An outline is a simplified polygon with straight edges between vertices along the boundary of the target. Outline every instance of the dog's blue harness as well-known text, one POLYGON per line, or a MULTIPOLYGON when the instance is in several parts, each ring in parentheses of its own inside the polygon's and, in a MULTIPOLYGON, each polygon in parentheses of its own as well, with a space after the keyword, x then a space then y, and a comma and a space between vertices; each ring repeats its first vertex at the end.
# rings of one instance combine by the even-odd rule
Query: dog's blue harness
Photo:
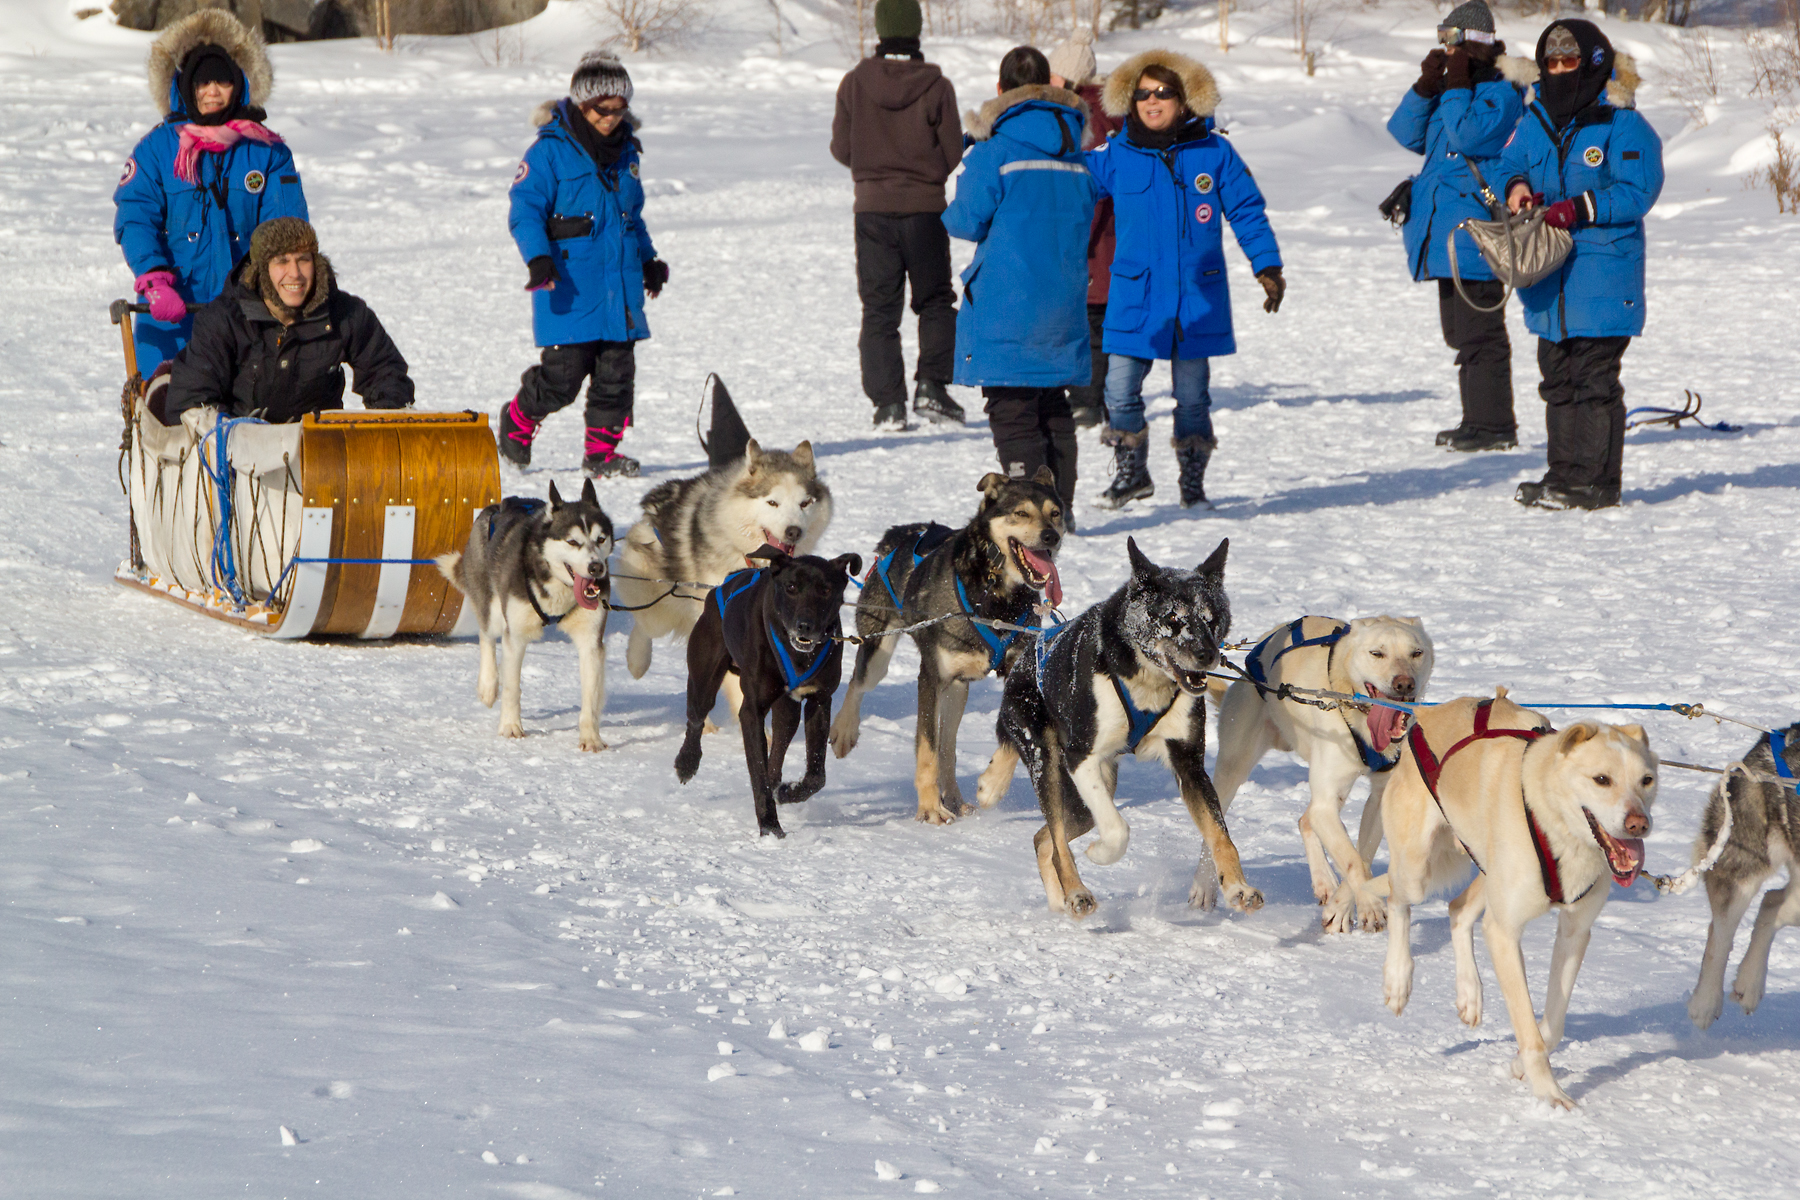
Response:
POLYGON ((1791 782, 1796 778, 1785 759, 1786 746, 1784 732, 1780 730, 1771 730, 1769 734, 1770 747, 1777 776, 1791 782))
MULTIPOLYGON (((1007 651, 1018 636, 1019 630, 1008 630, 1003 637, 986 625, 972 619, 977 616, 968 599, 965 588, 960 576, 955 576, 956 594, 964 615, 970 618, 972 627, 989 649, 989 672, 998 672, 1003 664, 1007 651)), ((1037 623, 1034 612, 1021 619, 1018 624, 1036 627, 1037 623)))
MULTIPOLYGON (((897 546, 876 560, 871 569, 871 574, 879 579, 890 597, 897 613, 904 607, 889 575, 893 562, 901 547, 897 546)), ((911 564, 915 569, 926 556, 919 548, 929 530, 922 530, 914 542, 910 551, 911 564)))
MULTIPOLYGON (((1263 651, 1285 629, 1290 639, 1289 644, 1277 652, 1268 665, 1272 667, 1289 652, 1304 648, 1326 648, 1330 653, 1349 631, 1350 625, 1336 622, 1332 630, 1311 639, 1303 637, 1303 623, 1308 617, 1302 616, 1283 628, 1274 631, 1257 644, 1247 657, 1247 671, 1252 681, 1263 695, 1274 693, 1277 689, 1268 684, 1266 669, 1262 662, 1263 651)), ((1399 757, 1391 759, 1368 745, 1346 718, 1346 727, 1366 767, 1374 773, 1385 773, 1397 765, 1399 757)))
MULTIPOLYGON (((790 694, 816 675, 826 660, 828 647, 822 644, 811 664, 803 672, 797 668, 789 648, 773 625, 769 623, 767 630, 771 645, 775 652, 790 694)), ((758 582, 763 572, 763 568, 744 568, 727 575, 712 593, 722 620, 729 605, 758 582)))
MULTIPOLYGON (((1174 705, 1174 697, 1169 705, 1157 710, 1144 710, 1137 707, 1132 700, 1128 689, 1116 675, 1109 675, 1128 720, 1127 749, 1134 753, 1141 742, 1174 705)), ((1044 669, 1054 640, 1073 626, 1073 622, 1056 624, 1038 635, 1035 666, 1035 679, 1041 694, 1044 688, 1044 669)))

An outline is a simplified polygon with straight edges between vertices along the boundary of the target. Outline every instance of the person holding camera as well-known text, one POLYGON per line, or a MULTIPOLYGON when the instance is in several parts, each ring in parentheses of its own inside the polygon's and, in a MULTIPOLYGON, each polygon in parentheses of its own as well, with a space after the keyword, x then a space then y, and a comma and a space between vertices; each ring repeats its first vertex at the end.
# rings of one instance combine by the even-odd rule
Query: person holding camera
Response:
POLYGON ((1530 61, 1504 56, 1504 43, 1496 38, 1493 15, 1484 0, 1467 0, 1446 17, 1437 29, 1439 44, 1422 62, 1420 72, 1386 125, 1399 144, 1424 157, 1404 205, 1404 242, 1413 279, 1437 282, 1441 328, 1446 343, 1456 351, 1462 411, 1458 425, 1438 432, 1437 444, 1461 452, 1510 449, 1517 446, 1510 345, 1505 318, 1506 292, 1459 223, 1492 218, 1474 172, 1490 173, 1523 112, 1523 90, 1531 75, 1530 61), (1449 239, 1455 237, 1456 271, 1463 281, 1460 295, 1452 277, 1449 239))
POLYGON ((1540 209, 1546 225, 1571 231, 1573 247, 1557 271, 1519 292, 1528 329, 1536 335, 1548 434, 1547 472, 1541 480, 1520 484, 1515 499, 1523 505, 1551 509, 1599 509, 1620 504, 1625 410, 1620 373, 1623 353, 1645 322, 1645 217, 1658 199, 1664 179, 1660 138, 1632 105, 1639 77, 1632 57, 1616 50, 1594 23, 1570 18, 1551 24, 1539 38, 1535 59, 1542 73, 1534 100, 1498 162, 1510 211, 1540 209))

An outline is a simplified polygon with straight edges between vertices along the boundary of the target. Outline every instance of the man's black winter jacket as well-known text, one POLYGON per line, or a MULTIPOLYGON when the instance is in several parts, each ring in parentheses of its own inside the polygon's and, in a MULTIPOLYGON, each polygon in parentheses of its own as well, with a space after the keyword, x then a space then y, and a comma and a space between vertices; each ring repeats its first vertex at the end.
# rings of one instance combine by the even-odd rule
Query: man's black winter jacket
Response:
POLYGON ((293 423, 309 412, 343 408, 344 363, 354 371, 355 390, 369 409, 395 409, 411 405, 415 396, 406 363, 373 312, 360 298, 337 289, 328 264, 321 255, 315 295, 291 325, 282 325, 256 290, 235 278, 222 295, 196 312, 190 342, 174 360, 164 409, 172 423, 187 409, 213 404, 234 417, 256 416, 273 423, 293 423))

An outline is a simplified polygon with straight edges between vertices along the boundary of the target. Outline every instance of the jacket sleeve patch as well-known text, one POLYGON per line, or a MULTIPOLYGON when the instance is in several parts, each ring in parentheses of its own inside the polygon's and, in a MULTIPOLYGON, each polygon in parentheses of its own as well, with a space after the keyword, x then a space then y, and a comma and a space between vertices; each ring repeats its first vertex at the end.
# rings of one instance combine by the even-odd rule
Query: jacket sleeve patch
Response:
POLYGON ((529 166, 527 162, 522 160, 518 167, 511 185, 515 187, 526 179, 529 174, 529 166))
POLYGON ((1640 159, 1641 155, 1639 151, 1633 150, 1622 151, 1622 158, 1628 161, 1640 159))
POLYGON ((127 159, 117 186, 123 187, 130 183, 136 176, 138 168, 134 156, 127 159))

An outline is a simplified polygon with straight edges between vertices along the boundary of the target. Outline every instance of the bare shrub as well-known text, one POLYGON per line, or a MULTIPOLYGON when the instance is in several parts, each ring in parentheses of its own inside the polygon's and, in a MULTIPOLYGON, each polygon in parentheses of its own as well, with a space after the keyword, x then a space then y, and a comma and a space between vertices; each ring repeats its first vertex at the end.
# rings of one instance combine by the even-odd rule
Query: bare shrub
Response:
POLYGON ((1689 112, 1696 126, 1704 126, 1709 122, 1708 105, 1719 98, 1719 71, 1710 34, 1703 29, 1696 36, 1681 38, 1677 43, 1681 59, 1674 67, 1660 70, 1665 86, 1673 97, 1689 112))
POLYGON ((1800 153, 1794 145, 1785 141, 1783 128, 1776 123, 1767 127, 1773 143, 1774 156, 1769 163, 1751 172, 1746 181, 1748 186, 1768 188, 1776 197, 1779 213, 1790 214, 1800 213, 1800 153))
POLYGON ((637 52, 657 46, 675 44, 700 31, 711 19, 711 7, 707 0, 592 0, 599 22, 615 30, 607 42, 620 44, 628 52, 637 52))

